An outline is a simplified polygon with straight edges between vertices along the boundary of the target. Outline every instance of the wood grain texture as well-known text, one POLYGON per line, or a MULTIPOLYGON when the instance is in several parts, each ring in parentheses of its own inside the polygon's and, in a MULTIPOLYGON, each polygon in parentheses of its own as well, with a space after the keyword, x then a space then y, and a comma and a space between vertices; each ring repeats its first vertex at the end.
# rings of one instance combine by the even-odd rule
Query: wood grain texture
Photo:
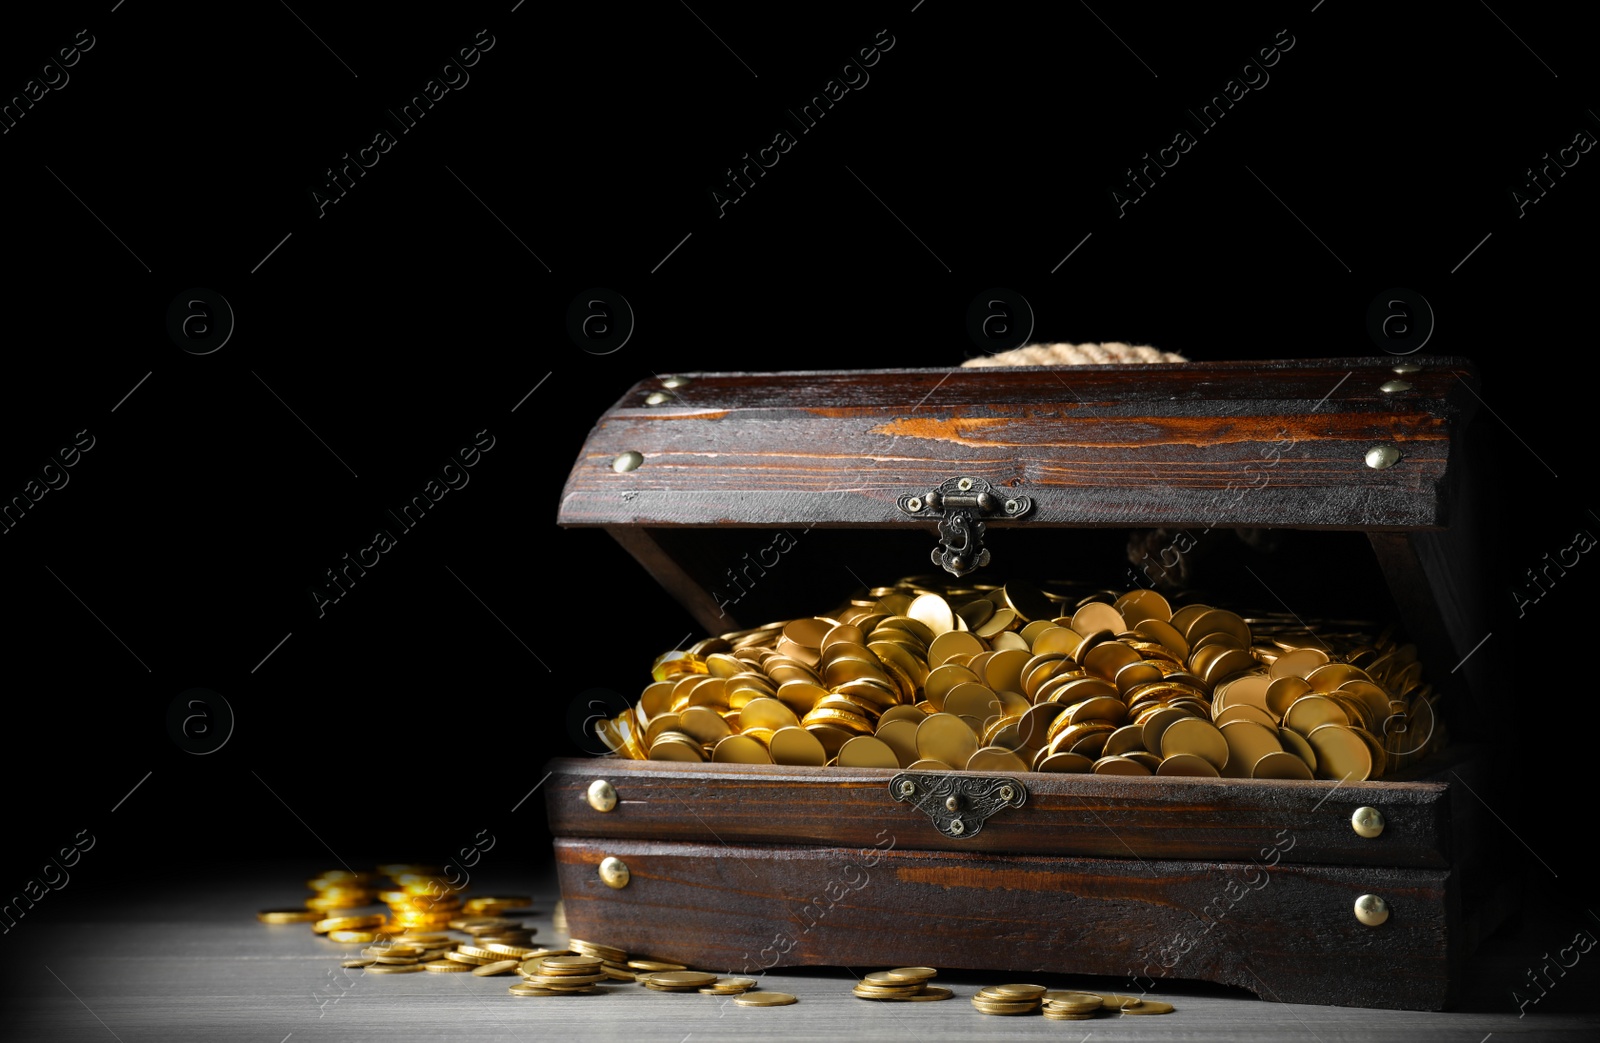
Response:
POLYGON ((662 406, 644 404, 659 380, 642 381, 603 416, 591 433, 564 487, 558 519, 563 525, 766 526, 786 524, 923 526, 898 511, 897 496, 924 491, 957 474, 972 474, 1036 499, 1033 514, 1016 524, 1043 526, 1207 525, 1356 529, 1409 529, 1441 526, 1448 516, 1445 482, 1461 427, 1474 407, 1471 363, 1457 359, 1434 359, 1405 392, 1384 393, 1395 358, 1147 366, 696 374, 662 406), (1394 444, 1405 457, 1381 472, 1367 467, 1362 456, 1373 443, 1394 444), (610 468, 615 455, 630 450, 644 454, 644 465, 621 475, 610 468))
POLYGON ((879 847, 814 849, 563 839, 555 845, 568 923, 574 933, 727 973, 750 973, 776 966, 831 964, 869 968, 908 964, 1120 976, 1133 988, 1150 988, 1166 977, 1196 978, 1245 988, 1261 997, 1286 1002, 1429 1010, 1448 1006, 1460 961, 1459 912, 1448 871, 1278 865, 1264 871, 1251 863, 1163 862, 1158 871, 1136 861, 916 851, 879 847), (1393 910, 1387 923, 1371 928, 1354 919, 1353 902, 1364 893, 1380 894, 1393 910), (628 886, 617 891, 599 882, 595 868, 608 855, 624 859, 633 875, 628 886))
MULTIPOLYGON (((544 790, 553 835, 689 841, 871 847, 882 835, 894 835, 900 848, 998 853, 1004 852, 1148 860, 1184 859, 1245 860, 1260 858, 1287 832, 1296 842, 1281 858, 1296 863, 1446 868, 1463 854, 1452 846, 1452 809, 1472 814, 1471 803, 1451 803, 1448 781, 1346 783, 1022 773, 1016 776, 1029 791, 1025 805, 992 815, 974 837, 952 840, 938 831, 920 810, 892 799, 887 785, 895 770, 679 763, 602 758, 554 760, 544 790), (1351 812, 1365 804, 1380 808, 1389 824, 1378 838, 1361 838, 1350 827, 1351 812), (611 812, 597 812, 585 801, 586 788, 597 777, 611 781, 621 800, 611 812)), ((1461 750, 1448 763, 1467 762, 1471 751, 1461 750)))

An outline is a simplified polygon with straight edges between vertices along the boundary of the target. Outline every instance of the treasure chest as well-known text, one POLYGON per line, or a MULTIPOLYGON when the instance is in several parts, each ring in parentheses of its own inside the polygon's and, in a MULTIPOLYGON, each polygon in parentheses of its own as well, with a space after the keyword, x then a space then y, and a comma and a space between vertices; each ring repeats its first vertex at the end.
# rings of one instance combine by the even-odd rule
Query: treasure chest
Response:
MULTIPOLYGON (((940 967, 1116 976, 1128 991, 1171 977, 1226 983, 1275 1001, 1436 1010, 1452 1004, 1467 957, 1517 902, 1516 873, 1482 838, 1495 778, 1470 741, 1484 687, 1483 627, 1468 424, 1477 398, 1468 360, 1361 358, 1310 361, 672 375, 640 382, 598 420, 564 485, 559 524, 605 528, 704 628, 711 642, 663 656, 654 681, 677 681, 772 620, 814 619, 844 603, 860 606, 905 576, 961 586, 944 626, 989 638, 1043 618, 1117 610, 1135 647, 1156 602, 1228 606, 1260 629, 1289 619, 1312 635, 1371 625, 1389 666, 1432 684, 1428 697, 1363 729, 1388 752, 1325 753, 1324 770, 1252 773, 1232 749, 1206 774, 1041 769, 1038 744, 970 767, 898 760, 879 767, 743 762, 671 735, 672 759, 643 759, 645 731, 668 706, 633 707, 608 724, 613 757, 556 759, 544 790, 568 925, 574 935, 734 975, 793 965, 940 967), (1139 592, 1189 571, 1198 588, 1169 601, 1139 592), (1086 580, 1123 595, 1079 598, 1057 582, 1086 580)), ((1220 704, 1222 675, 1194 676, 1229 652, 1199 649, 1177 671, 1220 704)), ((1079 682, 1094 640, 1077 633, 1051 671, 1079 682)), ((738 722, 741 702, 719 689, 701 708, 738 722)), ((1258 703, 1277 678, 1270 670, 1231 701, 1258 703)), ((653 683, 644 676, 614 680, 629 695, 653 683)), ((1166 619, 1192 628, 1195 613, 1179 607, 1166 619)))

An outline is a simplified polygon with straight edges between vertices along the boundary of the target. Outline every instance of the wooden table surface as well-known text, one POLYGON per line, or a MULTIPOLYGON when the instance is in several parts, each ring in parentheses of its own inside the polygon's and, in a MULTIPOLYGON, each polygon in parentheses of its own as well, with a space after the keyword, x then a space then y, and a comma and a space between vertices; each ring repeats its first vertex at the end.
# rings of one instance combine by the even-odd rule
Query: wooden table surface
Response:
MULTIPOLYGON (((212 878, 167 892, 140 889, 128 900, 103 895, 21 919, 0 941, 1 1039, 62 1043, 151 1040, 270 1042, 456 1040, 468 1041, 627 1040, 639 1043, 726 1040, 880 1040, 914 1043, 1000 1039, 1288 1041, 1371 1041, 1600 1040, 1600 951, 1581 957, 1519 1015, 1517 999, 1538 996, 1526 973, 1569 942, 1577 930, 1600 931, 1590 912, 1537 895, 1522 916, 1483 948, 1472 966, 1460 1011, 1429 1013, 1279 1004, 1203 983, 1164 984, 1155 993, 1177 1007, 1171 1015, 1058 1023, 1036 1016, 1005 1018, 981 1015, 968 1002, 978 987, 1021 978, 949 971, 938 978, 957 995, 943 1003, 871 1003, 849 994, 855 975, 880 967, 768 973, 760 988, 796 994, 797 1005, 745 1009, 711 996, 655 993, 619 982, 600 995, 559 998, 517 998, 505 991, 517 978, 425 973, 382 976, 338 968, 360 946, 332 944, 313 935, 307 925, 268 926, 256 922, 257 909, 297 905, 305 895, 298 883, 318 867, 285 866, 212 878)), ((533 894, 538 940, 565 940, 552 929, 553 879, 511 878, 474 880, 473 893, 533 894)), ((1127 990, 1127 983, 1103 978, 1051 978, 1039 979, 1048 986, 1127 990)))

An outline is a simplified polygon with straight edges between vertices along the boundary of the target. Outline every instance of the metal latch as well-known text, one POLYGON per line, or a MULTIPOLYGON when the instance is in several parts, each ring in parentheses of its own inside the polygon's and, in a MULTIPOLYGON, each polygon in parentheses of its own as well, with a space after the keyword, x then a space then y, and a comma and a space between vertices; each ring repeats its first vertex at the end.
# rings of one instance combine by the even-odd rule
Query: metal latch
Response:
POLYGON ((975 836, 989 817, 1005 807, 1021 807, 1027 796, 1025 787, 1017 779, 1006 777, 988 777, 959 773, 901 772, 892 778, 889 785, 891 796, 897 801, 910 803, 925 814, 944 835, 957 839, 975 836))
POLYGON ((896 503, 903 512, 916 517, 933 517, 938 519, 940 545, 931 552, 932 560, 953 575, 963 576, 987 564, 991 554, 983 544, 986 525, 979 519, 987 517, 1021 518, 1033 508, 1033 501, 1029 496, 996 494, 988 480, 974 477, 949 478, 926 494, 901 496, 896 503))

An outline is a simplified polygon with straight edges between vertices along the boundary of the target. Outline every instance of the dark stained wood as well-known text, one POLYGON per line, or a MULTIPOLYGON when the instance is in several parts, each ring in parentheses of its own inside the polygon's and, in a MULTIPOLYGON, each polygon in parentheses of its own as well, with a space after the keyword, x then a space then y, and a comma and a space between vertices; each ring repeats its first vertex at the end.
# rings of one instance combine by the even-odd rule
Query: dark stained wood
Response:
POLYGON ((879 844, 860 847, 796 848, 576 839, 557 840, 556 850, 567 921, 573 934, 719 972, 750 975, 775 966, 836 965, 859 972, 902 964, 1119 976, 1135 995, 1164 978, 1199 979, 1233 985, 1280 1002, 1437 1010, 1449 1004, 1462 943, 1450 926, 1457 914, 1448 871, 1168 861, 1155 870, 1133 859, 1090 859, 902 850, 889 835, 879 844), (1393 910, 1387 924, 1365 927, 1353 915, 1354 900, 1366 892, 1382 896, 1393 910), (632 880, 619 891, 600 883, 595 867, 608 855, 627 862, 632 880))
POLYGON ((647 406, 643 398, 661 387, 655 378, 631 389, 595 426, 567 481, 557 519, 564 525, 773 526, 787 524, 917 526, 894 505, 899 495, 928 489, 956 474, 971 474, 1036 498, 1027 526, 1201 525, 1357 529, 1409 529, 1442 526, 1448 514, 1444 482, 1460 426, 1476 402, 1461 382, 1474 379, 1468 361, 1442 358, 1411 377, 1412 389, 1387 395, 1377 387, 1393 377, 1394 358, 1265 363, 1217 363, 1159 366, 857 371, 756 374, 697 374, 664 405, 647 406), (1405 453, 1401 463, 1380 472, 1364 465, 1364 453, 1376 443, 1393 443, 1405 453), (645 455, 643 467, 620 475, 610 468, 615 456, 630 449, 645 455))
POLYGON ((1284 834, 1297 838, 1282 859, 1302 863, 1444 868, 1452 864, 1450 804, 1446 781, 1342 783, 1024 773, 1017 777, 1029 791, 1025 805, 990 816, 978 834, 964 840, 945 837, 919 810, 891 798, 887 785, 895 770, 679 763, 598 758, 553 760, 544 790, 553 835, 714 842, 836 846, 871 845, 880 834, 893 834, 901 848, 1122 858, 1149 863, 1172 859, 1246 860, 1263 857, 1284 834), (1365 804, 1380 808, 1389 825, 1378 838, 1360 838, 1350 826, 1351 812, 1365 804), (586 787, 597 777, 611 781, 621 800, 611 812, 596 812, 585 800, 586 787))

